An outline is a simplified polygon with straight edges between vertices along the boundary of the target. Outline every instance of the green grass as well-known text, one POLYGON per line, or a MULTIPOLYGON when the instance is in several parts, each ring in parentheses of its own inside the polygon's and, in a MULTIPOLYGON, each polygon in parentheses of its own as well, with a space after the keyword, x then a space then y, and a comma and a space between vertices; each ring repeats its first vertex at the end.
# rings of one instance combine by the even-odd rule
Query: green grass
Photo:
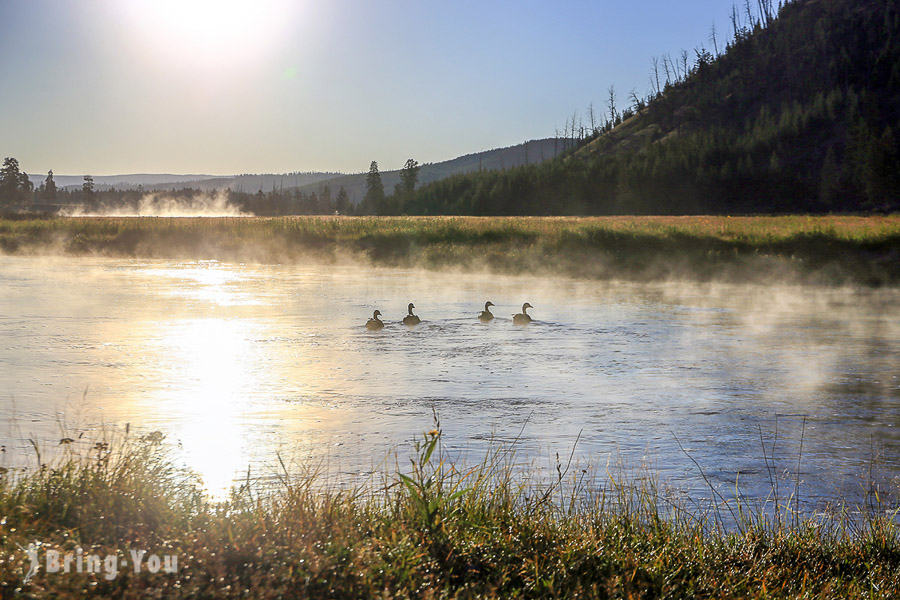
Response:
POLYGON ((458 268, 604 279, 655 280, 676 279, 878 285, 900 284, 900 216, 868 217, 825 216, 743 217, 696 217, 496 218, 456 217, 293 217, 271 218, 92 218, 0 219, 0 251, 19 254, 50 253, 128 257, 193 259, 283 263, 308 260, 332 261, 353 260, 375 265, 437 269, 458 268))
POLYGON ((439 429, 423 434, 407 469, 382 473, 382 481, 351 491, 320 486, 316 475, 280 476, 274 489, 249 480, 224 504, 210 504, 201 493, 200 482, 172 464, 158 438, 120 439, 109 442, 72 442, 57 462, 23 473, 5 473, 0 491, 0 589, 3 597, 80 597, 87 591, 98 597, 414 598, 891 598, 900 593, 900 539, 890 514, 870 514, 863 520, 803 521, 793 518, 773 521, 744 508, 730 533, 710 521, 709 514, 664 504, 651 479, 636 485, 612 477, 596 482, 580 470, 558 469, 558 480, 537 487, 518 476, 508 449, 498 448, 470 469, 446 461, 439 429), (39 572, 28 584, 23 581, 28 562, 21 548, 37 539, 47 548, 73 552, 76 546, 100 555, 137 549, 178 556, 178 573, 137 574, 123 568, 113 580, 86 575, 39 572))

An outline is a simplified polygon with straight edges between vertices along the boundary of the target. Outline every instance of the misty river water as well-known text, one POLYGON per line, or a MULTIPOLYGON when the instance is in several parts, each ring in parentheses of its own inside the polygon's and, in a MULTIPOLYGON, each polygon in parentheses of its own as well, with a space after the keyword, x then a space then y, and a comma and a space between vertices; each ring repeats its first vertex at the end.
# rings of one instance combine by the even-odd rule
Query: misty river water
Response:
POLYGON ((704 476, 727 497, 738 493, 761 502, 771 497, 775 478, 792 493, 797 482, 809 507, 842 500, 860 504, 875 487, 887 498, 898 488, 900 469, 900 290, 673 283, 646 284, 315 265, 255 265, 196 262, 0 256, 0 442, 6 467, 34 463, 31 439, 51 453, 61 438, 129 426, 134 434, 162 431, 180 459, 201 476, 211 495, 222 498, 237 478, 274 476, 282 459, 291 471, 316 465, 328 481, 351 485, 379 468, 386 456, 405 464, 415 438, 433 427, 433 410, 439 415, 447 451, 459 461, 479 461, 493 444, 515 442, 515 460, 540 478, 553 477, 558 459, 598 472, 651 473, 688 497, 709 495, 704 476), (530 302, 534 323, 515 327, 509 317, 530 302), (424 322, 411 329, 399 323, 410 301, 424 322), (381 332, 368 332, 363 325, 377 307, 387 324, 381 332), (475 317, 489 299, 497 319, 484 325, 475 317))

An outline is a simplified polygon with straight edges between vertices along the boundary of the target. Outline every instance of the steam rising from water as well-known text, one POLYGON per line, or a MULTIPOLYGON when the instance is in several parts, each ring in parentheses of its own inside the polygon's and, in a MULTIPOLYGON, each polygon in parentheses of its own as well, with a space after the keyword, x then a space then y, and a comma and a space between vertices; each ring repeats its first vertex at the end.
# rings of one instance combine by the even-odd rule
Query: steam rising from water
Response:
POLYGON ((899 290, 760 285, 604 282, 470 273, 438 273, 307 262, 277 265, 90 258, 0 257, 0 339, 0 421, 28 418, 28 434, 0 432, 0 441, 9 448, 30 448, 28 437, 58 447, 58 418, 72 398, 80 415, 150 431, 158 429, 183 445, 184 458, 211 489, 226 493, 236 476, 279 472, 274 457, 326 463, 324 474, 337 482, 361 482, 394 447, 404 456, 438 410, 450 453, 478 460, 494 441, 509 441, 537 480, 556 477, 554 455, 569 456, 585 466, 652 464, 662 483, 700 499, 709 495, 707 480, 728 498, 733 489, 753 501, 766 502, 776 475, 782 490, 802 486, 802 503, 812 508, 834 501, 863 502, 871 482, 890 503, 900 494, 900 325, 896 318, 899 290), (535 306, 533 324, 517 328, 509 318, 526 300, 535 306), (362 325, 376 307, 384 313, 385 330, 373 334, 362 325), (412 330, 399 322, 412 300, 424 322, 412 330), (474 318, 488 298, 498 307, 490 325, 474 318))
POLYGON ((160 193, 146 193, 136 205, 127 206, 103 207, 98 210, 87 210, 80 208, 61 212, 62 216, 79 217, 253 217, 253 213, 243 211, 241 208, 231 203, 227 191, 219 191, 214 194, 203 194, 188 198, 174 197, 160 193))

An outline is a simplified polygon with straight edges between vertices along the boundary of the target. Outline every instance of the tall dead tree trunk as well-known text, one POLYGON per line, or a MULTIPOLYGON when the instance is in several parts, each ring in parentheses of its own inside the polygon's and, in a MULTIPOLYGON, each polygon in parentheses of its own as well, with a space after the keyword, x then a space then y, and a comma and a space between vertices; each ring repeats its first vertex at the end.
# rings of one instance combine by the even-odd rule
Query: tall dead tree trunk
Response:
POLYGON ((713 45, 716 57, 718 58, 719 54, 717 43, 717 38, 716 34, 715 21, 713 21, 711 27, 710 40, 713 45))
POLYGON ((616 106, 616 96, 614 86, 611 85, 608 90, 608 99, 607 103, 609 108, 610 120, 615 127, 615 125, 618 113, 616 106))

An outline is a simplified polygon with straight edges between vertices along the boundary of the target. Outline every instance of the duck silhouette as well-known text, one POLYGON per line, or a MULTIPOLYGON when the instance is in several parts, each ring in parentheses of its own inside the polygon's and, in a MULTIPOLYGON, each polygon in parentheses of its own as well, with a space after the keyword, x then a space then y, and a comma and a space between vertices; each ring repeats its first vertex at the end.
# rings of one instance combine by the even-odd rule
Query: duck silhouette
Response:
POLYGON ((479 312, 478 319, 483 322, 487 322, 491 321, 495 316, 489 311, 489 307, 495 305, 489 301, 485 303, 484 311, 479 312))
POLYGON ((405 325, 412 326, 419 324, 421 321, 419 317, 413 314, 413 308, 415 308, 413 303, 409 303, 408 308, 408 315, 403 318, 402 321, 405 325))
POLYGON ((384 323, 378 318, 381 314, 379 310, 375 310, 373 313, 373 317, 369 319, 366 323, 366 327, 368 330, 375 331, 380 330, 384 327, 384 323))
POLYGON ((514 324, 519 325, 524 325, 529 323, 532 321, 532 317, 527 314, 526 310, 529 308, 533 308, 530 304, 526 302, 522 308, 522 312, 518 314, 513 315, 513 320, 514 324))

